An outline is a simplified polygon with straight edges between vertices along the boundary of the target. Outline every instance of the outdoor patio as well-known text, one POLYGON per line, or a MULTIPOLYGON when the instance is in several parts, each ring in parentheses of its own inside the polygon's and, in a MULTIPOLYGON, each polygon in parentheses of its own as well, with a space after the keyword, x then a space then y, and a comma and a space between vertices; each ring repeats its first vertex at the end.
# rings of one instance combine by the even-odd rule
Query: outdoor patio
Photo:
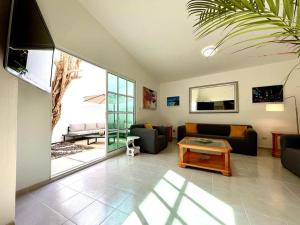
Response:
MULTIPOLYGON (((53 158, 51 162, 51 173, 52 177, 68 171, 75 168, 87 163, 105 157, 106 153, 105 145, 105 141, 104 140, 100 140, 99 142, 88 145, 92 149, 87 149, 83 150, 80 152, 72 154, 68 154, 64 156, 57 158, 53 158)), ((78 140, 80 141, 75 141, 74 144, 80 146, 87 146, 87 141, 85 140, 78 140)))

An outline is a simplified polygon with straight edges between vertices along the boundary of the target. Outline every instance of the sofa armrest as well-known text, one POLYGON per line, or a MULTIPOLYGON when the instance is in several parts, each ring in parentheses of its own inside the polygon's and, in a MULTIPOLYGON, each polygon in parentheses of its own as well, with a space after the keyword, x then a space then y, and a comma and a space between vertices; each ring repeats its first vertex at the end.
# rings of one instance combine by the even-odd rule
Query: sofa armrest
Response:
POLYGON ((184 125, 180 126, 178 126, 177 131, 177 141, 179 141, 183 139, 186 135, 186 126, 184 125))
POLYGON ((137 136, 141 137, 137 141, 141 147, 143 149, 140 149, 147 152, 151 152, 156 149, 156 140, 158 135, 158 131, 156 129, 138 128, 134 128, 130 130, 130 135, 137 136))
POLYGON ((300 151, 300 135, 282 135, 280 139, 281 146, 282 150, 285 150, 286 148, 290 148, 299 149, 300 151))
POLYGON ((257 132, 252 128, 248 128, 246 132, 246 136, 249 140, 257 142, 257 132))
POLYGON ((160 126, 154 126, 152 127, 158 131, 158 135, 167 135, 167 131, 166 127, 160 126))
POLYGON ((249 150, 249 154, 255 156, 257 155, 258 142, 257 139, 257 132, 252 128, 248 128, 246 132, 247 146, 247 147, 249 150))

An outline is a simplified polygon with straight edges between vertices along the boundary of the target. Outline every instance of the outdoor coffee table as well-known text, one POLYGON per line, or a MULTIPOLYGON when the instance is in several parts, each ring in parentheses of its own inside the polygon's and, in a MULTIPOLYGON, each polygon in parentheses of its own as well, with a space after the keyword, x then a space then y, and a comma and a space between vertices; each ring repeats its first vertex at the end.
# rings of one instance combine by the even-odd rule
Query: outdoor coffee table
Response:
POLYGON ((232 149, 230 145, 226 140, 220 139, 213 139, 189 137, 186 137, 178 143, 179 147, 179 166, 184 168, 188 166, 193 167, 210 170, 221 172, 224 176, 231 176, 230 159, 230 152, 232 149))
POLYGON ((90 135, 86 135, 85 137, 87 140, 87 145, 93 144, 97 143, 99 138, 105 138, 105 136, 104 135, 96 134, 92 134, 90 135), (94 142, 90 142, 91 138, 92 139, 96 140, 94 142))

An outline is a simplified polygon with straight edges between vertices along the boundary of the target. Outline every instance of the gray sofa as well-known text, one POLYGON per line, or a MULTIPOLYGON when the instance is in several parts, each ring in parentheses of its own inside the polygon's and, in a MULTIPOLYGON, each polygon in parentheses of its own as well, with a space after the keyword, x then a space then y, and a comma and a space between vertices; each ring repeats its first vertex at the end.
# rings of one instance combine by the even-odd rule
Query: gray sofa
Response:
POLYGON ((283 135, 280 140, 281 146, 281 162, 284 167, 293 173, 300 177, 300 135, 283 135))
POLYGON ((244 137, 231 137, 230 132, 231 126, 228 124, 197 124, 198 132, 193 134, 188 134, 186 131, 186 126, 184 125, 178 127, 177 138, 178 142, 186 136, 198 137, 205 138, 209 138, 224 139, 228 141, 233 149, 232 153, 237 153, 255 156, 257 155, 257 134, 255 130, 250 125, 246 125, 247 129, 244 137))
POLYGON ((100 135, 101 134, 105 135, 105 124, 103 123, 82 123, 78 124, 71 124, 69 125, 67 134, 63 135, 64 140, 65 142, 67 137, 73 139, 82 138, 89 135, 98 134, 100 135))
POLYGON ((133 136, 138 136, 141 138, 136 141, 139 146, 141 147, 141 152, 143 152, 153 154, 157 154, 168 146, 167 133, 167 131, 165 127, 157 126, 153 126, 153 129, 145 128, 144 124, 135 124, 137 125, 132 125, 130 129, 130 135, 133 136))

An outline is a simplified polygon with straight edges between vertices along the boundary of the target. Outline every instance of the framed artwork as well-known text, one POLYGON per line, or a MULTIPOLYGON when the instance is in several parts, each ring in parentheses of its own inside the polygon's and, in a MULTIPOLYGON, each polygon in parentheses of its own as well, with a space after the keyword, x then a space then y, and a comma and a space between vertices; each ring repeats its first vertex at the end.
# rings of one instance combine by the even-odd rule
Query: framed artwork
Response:
POLYGON ((156 110, 157 106, 157 92, 148 88, 144 87, 143 88, 143 108, 146 109, 156 110))
POLYGON ((179 106, 180 104, 180 97, 178 96, 173 96, 171 97, 167 97, 167 106, 179 106))
POLYGON ((257 87, 252 88, 252 102, 255 103, 275 102, 283 102, 284 98, 283 93, 283 85, 275 85, 271 86, 257 87))

